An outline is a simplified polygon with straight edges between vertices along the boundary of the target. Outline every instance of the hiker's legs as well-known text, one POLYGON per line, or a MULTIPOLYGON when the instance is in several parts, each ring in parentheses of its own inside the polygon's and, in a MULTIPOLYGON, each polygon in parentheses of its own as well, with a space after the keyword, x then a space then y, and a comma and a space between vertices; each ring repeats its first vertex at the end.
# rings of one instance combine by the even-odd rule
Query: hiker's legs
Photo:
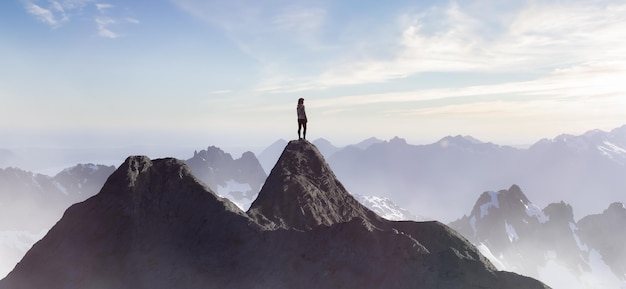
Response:
POLYGON ((298 119, 298 136, 300 140, 301 136, 300 134, 301 132, 302 127, 304 129, 303 132, 303 138, 306 139, 306 136, 307 124, 306 120, 302 119, 298 119))

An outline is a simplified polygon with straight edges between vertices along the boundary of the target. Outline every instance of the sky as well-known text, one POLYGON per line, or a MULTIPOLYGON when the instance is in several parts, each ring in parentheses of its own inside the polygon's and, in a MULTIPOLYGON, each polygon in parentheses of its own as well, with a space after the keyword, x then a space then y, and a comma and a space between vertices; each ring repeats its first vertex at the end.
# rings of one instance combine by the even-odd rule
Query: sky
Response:
POLYGON ((470 135, 481 140, 502 144, 529 144, 564 133, 581 134, 590 129, 610 130, 626 124, 626 4, 623 0, 548 1, 359 1, 345 0, 291 1, 273 0, 247 1, 156 0, 152 1, 78 0, 1 0, 0 6, 0 148, 48 146, 75 147, 97 147, 159 144, 165 146, 267 146, 276 140, 297 138, 296 100, 303 96, 309 121, 308 139, 325 138, 337 145, 353 144, 371 136, 386 139, 399 136, 414 144, 432 143, 448 135, 470 135))

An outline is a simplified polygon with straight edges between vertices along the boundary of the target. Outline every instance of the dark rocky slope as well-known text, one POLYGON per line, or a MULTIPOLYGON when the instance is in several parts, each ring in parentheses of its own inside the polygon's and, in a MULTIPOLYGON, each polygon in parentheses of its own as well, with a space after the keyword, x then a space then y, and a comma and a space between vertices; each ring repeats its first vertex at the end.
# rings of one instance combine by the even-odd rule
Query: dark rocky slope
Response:
POLYGON ((33 247, 11 273, 0 282, 0 289, 61 288, 277 288, 548 288, 538 281, 512 273, 498 271, 469 243, 449 227, 437 222, 391 222, 380 218, 354 200, 337 180, 315 147, 306 141, 292 141, 286 148, 248 213, 244 213, 229 201, 218 197, 194 177, 186 165, 174 159, 149 160, 145 157, 130 157, 109 179, 99 194, 68 209, 63 217, 44 238, 33 247))

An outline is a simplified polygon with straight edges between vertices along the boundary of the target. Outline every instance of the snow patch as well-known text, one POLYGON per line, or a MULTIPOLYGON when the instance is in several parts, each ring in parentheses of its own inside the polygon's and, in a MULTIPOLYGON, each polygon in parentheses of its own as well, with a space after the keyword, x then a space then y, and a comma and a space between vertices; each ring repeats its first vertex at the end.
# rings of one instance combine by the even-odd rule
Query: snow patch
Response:
POLYGON ((626 288, 626 280, 620 280, 620 278, 612 272, 611 268, 603 261, 602 257, 596 249, 591 249, 589 256, 589 264, 592 268, 592 272, 588 273, 583 273, 580 279, 583 283, 591 285, 588 288, 619 288, 621 289, 626 288))
POLYGON ((245 211, 252 205, 253 199, 246 197, 245 193, 246 193, 252 190, 250 184, 246 183, 241 183, 234 181, 236 180, 230 180, 226 181, 226 186, 217 185, 217 194, 222 197, 226 197, 241 209, 245 211))
POLYGON ((378 213, 382 217, 389 220, 404 220, 405 218, 404 213, 400 212, 398 207, 394 206, 389 199, 375 196, 363 196, 363 198, 371 204, 371 208, 378 213))
POLYGON ((505 228, 509 239, 511 243, 519 240, 519 237, 516 232, 515 228, 506 221, 505 222, 505 228))
POLYGON ((587 246, 582 242, 576 232, 578 229, 575 223, 571 222, 569 222, 569 226, 573 234, 578 247, 581 251, 586 252, 589 250, 587 246))
POLYGON ((64 195, 69 196, 69 193, 66 188, 59 183, 55 181, 53 181, 53 183, 57 189, 63 193, 64 195))
POLYGON ((480 218, 482 219, 484 216, 488 215, 488 209, 492 207, 499 208, 499 203, 497 193, 498 192, 490 191, 488 192, 491 198, 490 202, 485 203, 480 206, 481 214, 480 218))
POLYGON ((626 150, 608 141, 604 141, 603 143, 604 144, 597 147, 600 152, 611 159, 615 159, 617 157, 625 158, 626 156, 626 150))
POLYGON ((377 196, 366 196, 355 194, 353 194, 353 197, 362 204, 380 216, 388 220, 399 221, 404 220, 408 220, 419 221, 424 220, 424 218, 416 216, 409 211, 400 207, 390 200, 390 199, 377 196))
POLYGON ((523 204, 525 207, 526 214, 530 217, 536 217, 540 223, 544 223, 548 221, 550 219, 543 212, 540 208, 535 205, 531 203, 525 203, 521 200, 520 200, 523 204))

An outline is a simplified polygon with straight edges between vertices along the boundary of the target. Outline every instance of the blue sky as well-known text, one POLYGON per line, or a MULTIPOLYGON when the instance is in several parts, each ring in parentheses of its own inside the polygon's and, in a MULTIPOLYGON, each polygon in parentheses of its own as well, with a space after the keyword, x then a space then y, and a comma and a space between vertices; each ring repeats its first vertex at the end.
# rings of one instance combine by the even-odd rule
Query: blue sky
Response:
POLYGON ((220 1, 176 0, 164 1, 12 0, 0 2, 0 134, 0 147, 37 146, 115 146, 156 144, 193 146, 222 145, 265 146, 279 138, 292 139, 296 136, 296 101, 304 96, 309 120, 309 139, 323 137, 341 146, 373 136, 384 139, 398 135, 413 143, 430 143, 448 135, 462 134, 502 144, 527 144, 562 133, 578 134, 596 128, 607 130, 626 124, 626 4, 622 1, 302 1, 220 1))

